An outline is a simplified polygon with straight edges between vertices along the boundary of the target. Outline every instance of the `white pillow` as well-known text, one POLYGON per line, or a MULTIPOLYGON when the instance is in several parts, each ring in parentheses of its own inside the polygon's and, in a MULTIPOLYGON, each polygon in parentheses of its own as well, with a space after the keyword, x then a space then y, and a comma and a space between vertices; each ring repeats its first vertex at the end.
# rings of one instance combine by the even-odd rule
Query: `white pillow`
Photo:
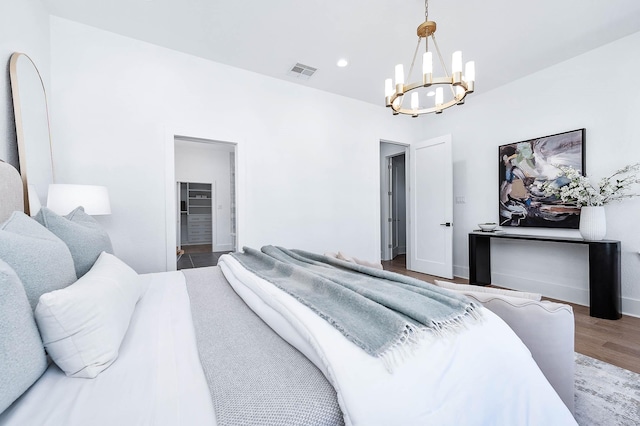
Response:
POLYGON ((70 377, 94 378, 114 362, 118 355, 118 350, 127 330, 137 302, 146 289, 135 271, 111 254, 102 252, 91 269, 80 279, 66 288, 43 294, 35 310, 35 316, 44 345, 54 362, 70 377))
POLYGON ((352 263, 354 263, 358 265, 365 266, 382 270, 383 268, 381 263, 377 263, 349 256, 339 251, 336 257, 336 258, 342 260, 352 263))
POLYGON ((437 280, 433 282, 440 287, 465 293, 469 292, 494 294, 540 301, 542 296, 538 293, 525 292, 482 286, 459 284, 437 280))

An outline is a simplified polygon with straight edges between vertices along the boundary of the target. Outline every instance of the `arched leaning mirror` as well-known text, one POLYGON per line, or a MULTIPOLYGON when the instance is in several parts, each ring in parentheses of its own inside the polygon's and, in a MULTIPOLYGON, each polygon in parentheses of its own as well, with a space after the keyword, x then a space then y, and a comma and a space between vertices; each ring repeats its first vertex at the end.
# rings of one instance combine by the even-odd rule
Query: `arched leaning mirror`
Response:
POLYGON ((47 99, 43 80, 35 64, 30 57, 22 53, 14 53, 10 60, 10 74, 16 126, 20 171, 24 187, 25 213, 35 215, 40 207, 40 203, 46 205, 48 186, 54 182, 54 176, 47 99))

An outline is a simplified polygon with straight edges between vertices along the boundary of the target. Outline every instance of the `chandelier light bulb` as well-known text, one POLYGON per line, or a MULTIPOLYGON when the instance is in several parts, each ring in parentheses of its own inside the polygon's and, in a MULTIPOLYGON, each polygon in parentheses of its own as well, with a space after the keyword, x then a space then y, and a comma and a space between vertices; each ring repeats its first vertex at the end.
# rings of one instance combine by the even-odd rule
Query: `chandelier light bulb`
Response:
POLYGON ((475 63, 474 61, 470 61, 465 64, 465 81, 470 82, 475 82, 475 63))
POLYGON ((432 53, 430 52, 425 52, 423 55, 423 74, 432 74, 433 72, 433 64, 432 53))
POLYGON ((399 85, 404 85, 404 74, 403 65, 399 64, 395 66, 395 82, 396 86, 399 85))
POLYGON ((385 80, 385 97, 389 97, 393 95, 394 92, 392 79, 390 78, 389 78, 385 80))
POLYGON ((417 110, 419 107, 419 95, 417 92, 413 92, 411 95, 411 107, 413 110, 417 110))
POLYGON ((442 87, 438 87, 437 89, 436 87, 435 100, 435 104, 436 106, 444 104, 443 103, 443 97, 444 99, 443 93, 443 89, 442 87))
POLYGON ((452 73, 461 73, 462 71, 462 52, 460 51, 455 51, 452 56, 452 73))

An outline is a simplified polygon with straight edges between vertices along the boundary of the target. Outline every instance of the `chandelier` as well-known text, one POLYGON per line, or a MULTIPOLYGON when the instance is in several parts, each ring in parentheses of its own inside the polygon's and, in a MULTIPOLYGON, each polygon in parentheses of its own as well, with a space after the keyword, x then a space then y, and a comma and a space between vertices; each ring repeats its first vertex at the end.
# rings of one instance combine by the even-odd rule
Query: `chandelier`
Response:
POLYGON ((425 0, 425 21, 417 27, 418 41, 408 74, 407 80, 411 77, 422 40, 425 39, 425 51, 422 56, 422 79, 418 82, 405 84, 405 78, 403 64, 398 64, 395 68, 395 87, 391 78, 385 80, 385 94, 386 106, 391 108, 394 115, 405 114, 415 117, 423 114, 434 113, 438 114, 451 106, 464 104, 466 95, 474 92, 475 72, 475 63, 471 61, 465 64, 464 75, 462 71, 462 51, 457 51, 452 54, 451 76, 448 71, 435 38, 436 22, 428 20, 428 0, 425 0), (445 77, 433 77, 433 55, 429 48, 429 38, 431 38, 444 73, 445 77), (430 91, 421 100, 419 88, 429 88, 433 86, 438 86, 434 91, 430 91), (405 106, 405 94, 411 92, 409 108, 405 106), (434 97, 433 101, 428 98, 434 97))

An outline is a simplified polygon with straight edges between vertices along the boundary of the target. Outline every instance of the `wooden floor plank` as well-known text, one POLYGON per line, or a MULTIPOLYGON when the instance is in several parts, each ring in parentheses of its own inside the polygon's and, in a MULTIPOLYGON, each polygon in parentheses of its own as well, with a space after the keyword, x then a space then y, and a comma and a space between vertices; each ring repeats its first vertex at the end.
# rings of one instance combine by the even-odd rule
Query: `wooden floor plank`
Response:
MULTIPOLYGON (((580 353, 635 372, 640 374, 640 318, 623 315, 620 320, 608 320, 596 318, 589 316, 589 307, 553 300, 558 302, 570 304, 573 308, 575 320, 575 350, 580 353)), ((421 279, 428 282, 442 278, 407 270, 405 255, 399 255, 393 261, 382 261, 384 269, 421 279)), ((456 277, 453 281, 459 283, 469 283, 464 279, 456 277)))

